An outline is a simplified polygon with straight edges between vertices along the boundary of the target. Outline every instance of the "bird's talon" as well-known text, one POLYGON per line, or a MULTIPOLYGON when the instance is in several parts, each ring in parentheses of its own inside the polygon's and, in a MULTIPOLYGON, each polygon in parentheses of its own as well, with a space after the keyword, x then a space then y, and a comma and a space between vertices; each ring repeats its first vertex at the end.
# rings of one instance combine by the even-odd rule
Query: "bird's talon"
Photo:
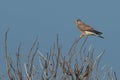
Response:
POLYGON ((80 35, 80 40, 83 36, 84 35, 80 35))

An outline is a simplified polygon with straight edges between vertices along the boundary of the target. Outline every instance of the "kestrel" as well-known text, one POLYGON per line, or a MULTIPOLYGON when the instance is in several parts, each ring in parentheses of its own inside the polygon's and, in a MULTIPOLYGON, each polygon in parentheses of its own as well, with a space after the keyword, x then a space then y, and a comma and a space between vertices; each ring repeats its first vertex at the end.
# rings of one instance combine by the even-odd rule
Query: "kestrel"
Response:
POLYGON ((81 39, 83 36, 87 36, 91 35, 100 37, 101 38, 105 38, 100 35, 103 33, 96 30, 90 26, 86 24, 79 19, 78 19, 74 21, 76 22, 75 23, 78 28, 82 34, 80 36, 81 39))

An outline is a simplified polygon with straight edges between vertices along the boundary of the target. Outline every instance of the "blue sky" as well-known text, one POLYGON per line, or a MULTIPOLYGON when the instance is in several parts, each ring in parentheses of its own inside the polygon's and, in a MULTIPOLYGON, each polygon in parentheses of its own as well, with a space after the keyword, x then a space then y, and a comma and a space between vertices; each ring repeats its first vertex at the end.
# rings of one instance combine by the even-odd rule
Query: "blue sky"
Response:
MULTIPOLYGON (((8 49, 12 52, 16 52, 15 51, 20 42, 22 43, 22 53, 26 54, 27 51, 32 44, 32 43, 37 35, 39 36, 40 46, 40 50, 44 53, 48 52, 50 48, 53 44, 55 42, 56 34, 58 33, 60 37, 60 41, 61 45, 65 45, 63 47, 64 51, 68 50, 74 40, 78 37, 79 37, 80 33, 77 29, 75 25, 74 20, 77 18, 79 18, 86 23, 98 30, 102 32, 105 39, 101 39, 96 37, 89 37, 88 45, 92 45, 95 49, 95 51, 99 54, 102 50, 106 49, 106 53, 103 58, 103 63, 113 67, 113 70, 117 72, 117 74, 120 74, 120 69, 119 71, 120 63, 117 62, 120 60, 120 56, 119 52, 120 48, 119 44, 120 38, 119 33, 120 27, 120 4, 119 6, 120 1, 118 0, 70 0, 20 0, 1 0, 0 3, 0 37, 1 35, 0 42, 0 55, 1 53, 0 59, 0 63, 4 64, 3 46, 4 34, 6 30, 9 26, 10 29, 9 34, 8 47, 11 49, 8 49)), ((4 71, 2 67, 4 66, 0 65, 0 70, 4 71)))

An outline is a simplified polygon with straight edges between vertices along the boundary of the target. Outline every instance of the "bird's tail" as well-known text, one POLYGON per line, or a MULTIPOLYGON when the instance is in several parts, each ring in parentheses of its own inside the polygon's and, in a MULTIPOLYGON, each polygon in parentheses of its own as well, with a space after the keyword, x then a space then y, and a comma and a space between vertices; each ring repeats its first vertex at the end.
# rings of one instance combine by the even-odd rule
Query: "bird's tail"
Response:
POLYGON ((104 37, 100 35, 97 36, 101 38, 104 39, 104 37))
POLYGON ((102 34, 103 34, 103 33, 96 30, 93 30, 91 31, 96 34, 93 34, 99 37, 104 39, 104 37, 100 35, 102 34))
POLYGON ((98 35, 104 34, 103 33, 96 30, 92 30, 92 32, 93 32, 98 35))

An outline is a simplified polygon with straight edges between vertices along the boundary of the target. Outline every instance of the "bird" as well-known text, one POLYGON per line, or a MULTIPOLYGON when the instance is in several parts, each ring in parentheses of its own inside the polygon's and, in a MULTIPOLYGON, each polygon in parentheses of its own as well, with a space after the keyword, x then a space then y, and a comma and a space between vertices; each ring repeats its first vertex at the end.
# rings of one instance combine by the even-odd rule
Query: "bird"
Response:
POLYGON ((82 38, 84 36, 88 36, 92 35, 93 36, 97 36, 104 39, 104 37, 100 35, 104 34, 103 33, 99 31, 96 30, 90 26, 83 22, 79 19, 77 19, 76 18, 75 23, 77 27, 81 33, 80 38, 82 38))

